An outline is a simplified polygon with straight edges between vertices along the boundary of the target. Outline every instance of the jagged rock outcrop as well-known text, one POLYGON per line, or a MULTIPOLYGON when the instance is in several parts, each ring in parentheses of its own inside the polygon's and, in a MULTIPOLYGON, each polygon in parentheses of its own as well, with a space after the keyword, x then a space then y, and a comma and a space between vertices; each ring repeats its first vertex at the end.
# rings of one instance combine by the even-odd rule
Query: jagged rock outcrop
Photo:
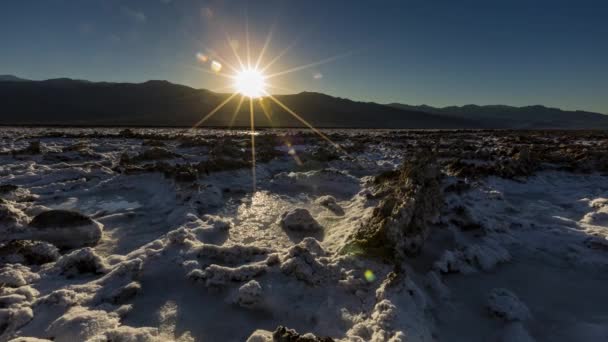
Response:
POLYGON ((405 162, 398 172, 383 176, 376 184, 375 195, 382 198, 379 205, 374 210, 371 218, 358 229, 343 251, 347 253, 352 252, 363 253, 382 257, 389 260, 399 261, 406 255, 412 255, 418 253, 429 231, 429 223, 436 219, 443 201, 440 185, 440 173, 434 157, 419 155, 414 158, 405 162))

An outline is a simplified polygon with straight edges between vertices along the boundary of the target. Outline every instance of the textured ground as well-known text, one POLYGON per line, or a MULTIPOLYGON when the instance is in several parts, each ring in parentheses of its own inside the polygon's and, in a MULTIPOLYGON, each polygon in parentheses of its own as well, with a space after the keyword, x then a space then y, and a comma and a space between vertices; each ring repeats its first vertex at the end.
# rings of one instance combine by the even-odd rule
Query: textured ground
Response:
POLYGON ((249 134, 245 131, 158 129, 4 128, 0 133, 0 341, 28 337, 58 341, 205 341, 319 341, 328 340, 367 341, 546 341, 599 341, 608 339, 608 295, 605 290, 608 278, 608 135, 602 132, 522 131, 421 131, 339 130, 323 131, 340 149, 304 130, 265 130, 256 135, 256 167, 253 175, 249 134))

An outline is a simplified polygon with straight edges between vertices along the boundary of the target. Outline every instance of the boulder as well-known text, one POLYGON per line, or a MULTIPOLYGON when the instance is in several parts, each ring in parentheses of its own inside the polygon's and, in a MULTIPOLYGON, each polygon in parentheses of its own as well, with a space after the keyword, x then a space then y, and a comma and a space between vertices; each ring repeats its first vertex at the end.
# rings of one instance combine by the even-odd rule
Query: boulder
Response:
POLYGON ((278 326, 276 330, 273 333, 273 341, 278 342, 333 342, 334 340, 329 337, 318 337, 310 333, 304 334, 298 334, 295 330, 287 328, 283 326, 278 326))
POLYGON ((69 249, 95 245, 101 239, 102 235, 103 225, 83 214, 74 211, 62 210, 51 210, 38 214, 30 223, 30 238, 36 240, 40 240, 49 242, 60 248, 65 248, 69 249))

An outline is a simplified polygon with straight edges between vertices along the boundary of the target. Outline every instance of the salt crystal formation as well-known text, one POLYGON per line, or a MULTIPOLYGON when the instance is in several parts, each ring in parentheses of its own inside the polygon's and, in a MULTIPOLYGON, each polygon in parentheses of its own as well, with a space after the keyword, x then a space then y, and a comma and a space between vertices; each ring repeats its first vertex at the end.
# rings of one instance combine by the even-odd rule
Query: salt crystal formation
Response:
POLYGON ((283 341, 318 342, 341 341, 462 341, 605 340, 607 336, 605 276, 608 265, 607 177, 608 137, 603 132, 517 131, 387 131, 331 130, 325 134, 348 152, 348 156, 305 130, 265 130, 256 135, 255 193, 253 189, 251 135, 238 131, 210 130, 86 128, 6 128, 0 130, 0 341, 245 341, 256 342, 283 341))

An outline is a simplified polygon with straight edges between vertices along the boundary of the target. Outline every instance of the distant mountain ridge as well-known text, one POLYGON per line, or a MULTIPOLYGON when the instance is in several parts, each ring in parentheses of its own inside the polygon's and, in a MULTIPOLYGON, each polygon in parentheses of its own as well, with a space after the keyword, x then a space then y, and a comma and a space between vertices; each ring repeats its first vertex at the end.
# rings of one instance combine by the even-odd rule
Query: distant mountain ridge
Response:
POLYGON ((26 79, 25 79, 12 75, 8 75, 8 74, 6 75, 0 75, 0 81, 7 81, 18 82, 22 82, 31 81, 26 79))
MULTIPOLYGON (((95 82, 62 78, 39 81, 31 81, 8 75, 0 76, 0 124, 43 125, 78 125, 91 126, 98 125, 167 126, 192 126, 231 95, 223 94, 158 80, 136 83, 95 82)), ((608 115, 580 111, 571 112, 540 106, 521 107, 495 106, 471 106, 438 108, 427 106, 412 106, 400 104, 385 105, 371 102, 359 102, 314 92, 304 92, 290 95, 274 95, 277 99, 316 127, 445 129, 468 128, 579 128, 608 129, 608 115)), ((273 127, 303 127, 302 123, 267 97, 260 101, 254 100, 256 126, 273 127)), ((240 96, 236 96, 202 126, 249 126, 249 106, 247 101, 235 112, 240 96)))
POLYGON ((461 106, 434 107, 426 105, 415 106, 397 103, 392 103, 387 105, 397 108, 407 110, 413 110, 444 115, 454 117, 465 117, 493 128, 518 128, 522 129, 531 128, 566 128, 579 129, 592 128, 607 129, 606 123, 608 116, 603 114, 585 111, 569 111, 538 105, 518 107, 505 105, 486 105, 482 106, 472 104, 461 106))

